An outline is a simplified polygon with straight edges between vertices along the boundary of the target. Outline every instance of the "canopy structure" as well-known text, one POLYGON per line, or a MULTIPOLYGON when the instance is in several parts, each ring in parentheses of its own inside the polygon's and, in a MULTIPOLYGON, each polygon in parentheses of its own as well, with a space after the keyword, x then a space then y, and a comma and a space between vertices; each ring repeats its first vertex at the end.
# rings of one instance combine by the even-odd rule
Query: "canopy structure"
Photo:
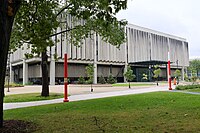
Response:
MULTIPOLYGON (((153 60, 150 60, 148 61, 143 61, 135 62, 131 62, 128 64, 135 65, 160 65, 169 63, 166 61, 153 60)), ((172 63, 172 62, 171 61, 171 63, 172 63)))

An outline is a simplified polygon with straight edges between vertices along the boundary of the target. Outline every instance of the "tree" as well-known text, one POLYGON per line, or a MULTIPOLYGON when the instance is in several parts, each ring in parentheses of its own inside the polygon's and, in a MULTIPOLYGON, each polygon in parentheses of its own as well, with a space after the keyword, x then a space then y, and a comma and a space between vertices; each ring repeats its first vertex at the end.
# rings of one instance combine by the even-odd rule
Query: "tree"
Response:
POLYGON ((200 60, 196 59, 195 59, 191 61, 190 61, 188 70, 189 69, 191 72, 192 76, 196 76, 198 77, 198 73, 200 69, 200 60), (195 75, 195 74, 196 74, 197 75, 195 75))
POLYGON ((156 64, 155 68, 154 72, 153 70, 154 76, 153 76, 156 80, 157 78, 157 85, 158 87, 159 74, 161 73, 161 69, 157 67, 159 66, 157 65, 156 64))
MULTIPOLYGON (((102 37, 104 41, 108 42, 111 44, 119 47, 125 40, 124 27, 127 21, 118 21, 115 16, 121 9, 126 9, 127 0, 103 0, 105 1, 99 0, 94 1, 88 0, 82 0, 78 1, 74 0, 62 1, 60 4, 58 0, 33 0, 35 1, 24 0, 21 9, 17 15, 16 20, 14 37, 13 46, 20 46, 19 44, 27 43, 31 45, 32 52, 42 56, 41 66, 42 68, 42 96, 48 96, 49 94, 48 70, 47 64, 48 60, 47 51, 47 47, 53 46, 54 44, 51 37, 55 35, 61 34, 67 32, 67 39, 72 41, 70 42, 75 45, 79 45, 82 40, 89 37, 91 34, 96 33, 102 37), (67 26, 66 30, 53 34, 53 30, 54 32, 58 26, 61 14, 65 15, 70 14, 73 18, 72 22, 74 26, 72 27, 67 26), (84 20, 84 23, 75 23, 80 20, 84 20), (61 7, 61 10, 58 8, 61 7)), ((62 26, 62 24, 59 25, 62 26)))
POLYGON ((126 79, 129 83, 129 88, 132 88, 130 86, 130 82, 136 77, 133 73, 133 71, 129 65, 127 68, 127 70, 124 74, 124 75, 126 79))
POLYGON ((181 75, 181 71, 177 69, 176 70, 174 73, 174 75, 177 79, 177 84, 179 84, 179 78, 181 75))
POLYGON ((92 83, 93 85, 93 79, 94 69, 94 65, 92 64, 88 64, 90 65, 86 66, 86 73, 88 77, 88 79, 87 83, 91 84, 91 92, 93 92, 92 83))
POLYGON ((124 32, 124 26, 126 25, 126 21, 118 21, 115 15, 121 10, 127 8, 127 0, 96 0, 91 2, 91 0, 82 0, 78 1, 74 0, 62 1, 62 3, 58 3, 58 0, 0 0, 0 58, 1 62, 0 69, 0 73, 1 77, 0 82, 0 127, 4 126, 3 125, 3 101, 4 93, 5 71, 6 67, 8 50, 12 27, 13 27, 12 45, 11 47, 21 46, 21 44, 26 43, 32 48, 32 52, 42 56, 42 71, 43 82, 42 91, 41 95, 48 96, 49 91, 48 82, 47 59, 46 48, 54 44, 51 38, 54 34, 51 33, 57 28, 58 24, 57 16, 63 12, 70 14, 78 19, 82 19, 85 20, 85 23, 80 25, 76 25, 72 28, 61 32, 56 34, 60 34, 66 32, 70 32, 71 42, 76 45, 83 39, 88 37, 92 33, 96 33, 102 36, 103 40, 111 44, 119 47, 122 43, 126 40, 124 32), (22 8, 16 17, 14 28, 13 25, 14 19, 17 12, 20 6, 22 8), (60 11, 58 11, 59 7, 62 7, 60 11))
MULTIPOLYGON (((42 80, 42 89, 41 96, 49 96, 49 91, 48 70, 48 64, 47 47, 55 45, 54 44, 54 43, 51 37, 50 37, 58 27, 58 21, 56 18, 58 6, 59 5, 58 0, 33 0, 35 1, 24 0, 19 11, 16 16, 15 21, 14 29, 12 38, 11 43, 12 48, 19 47, 17 46, 22 46, 24 43, 29 44, 29 48, 31 48, 32 52, 31 58, 33 55, 38 56, 42 55, 41 56, 42 80)), ((27 57, 31 56, 30 55, 29 56, 27 52, 27 57)))
POLYGON ((7 60, 9 45, 12 29, 13 24, 15 15, 19 8, 21 3, 21 0, 0 0, 0 61, 1 59, 0 68, 0 128, 3 127, 3 106, 4 90, 5 76, 7 60))

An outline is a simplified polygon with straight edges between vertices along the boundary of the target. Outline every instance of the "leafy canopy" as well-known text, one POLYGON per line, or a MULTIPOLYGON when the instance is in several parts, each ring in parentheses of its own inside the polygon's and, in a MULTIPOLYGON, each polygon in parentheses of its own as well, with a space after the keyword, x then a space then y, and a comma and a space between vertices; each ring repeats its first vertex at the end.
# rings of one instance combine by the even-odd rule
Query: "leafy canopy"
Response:
POLYGON ((72 22, 74 27, 67 27, 67 39, 71 39, 72 44, 77 45, 81 42, 82 39, 88 38, 91 34, 96 33, 100 35, 104 41, 109 43, 118 47, 126 40, 124 32, 124 26, 126 25, 126 21, 122 20, 119 22, 115 16, 120 10, 127 8, 127 0, 60 0, 36 0, 32 1, 28 0, 23 0, 21 8, 18 13, 16 17, 15 23, 11 48, 14 49, 20 46, 24 43, 31 44, 33 54, 34 53, 39 53, 44 51, 48 46, 52 46, 54 44, 51 37, 56 30, 58 26, 61 26, 61 16, 64 16, 64 20, 69 13, 73 18, 72 22), (83 20, 85 23, 78 23, 83 20))
POLYGON ((59 1, 57 0, 23 0, 21 6, 21 7, 16 16, 15 21, 14 27, 12 35, 11 45, 11 49, 15 49, 19 47, 25 43, 30 44, 31 44, 33 54, 34 53, 39 53, 45 51, 48 46, 52 46, 54 44, 52 38, 49 37, 57 28, 59 24, 57 19, 56 18, 56 13, 58 9, 59 5, 59 1))
POLYGON ((127 81, 131 81, 136 77, 133 73, 133 71, 129 65, 127 68, 127 70, 124 74, 125 77, 127 81))
POLYGON ((157 64, 155 67, 155 70, 153 71, 154 75, 153 77, 157 79, 158 78, 160 73, 161 73, 161 69, 157 67, 159 67, 157 64))

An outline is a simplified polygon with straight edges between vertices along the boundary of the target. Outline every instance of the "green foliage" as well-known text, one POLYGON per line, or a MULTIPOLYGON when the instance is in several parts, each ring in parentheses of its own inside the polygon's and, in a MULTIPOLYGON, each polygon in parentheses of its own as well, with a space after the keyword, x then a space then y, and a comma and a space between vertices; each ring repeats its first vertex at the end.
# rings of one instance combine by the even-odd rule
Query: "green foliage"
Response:
POLYGON ((178 90, 184 90, 195 89, 200 88, 200 85, 178 85, 178 87, 177 85, 175 89, 178 90))
POLYGON ((10 95, 6 95, 4 100, 6 100, 3 102, 7 103, 18 102, 26 102, 35 101, 48 100, 60 98, 64 97, 63 96, 63 94, 53 93, 51 93, 49 97, 43 97, 39 95, 41 94, 37 93, 29 93, 27 94, 20 94, 10 95))
POLYGON ((86 81, 85 81, 84 77, 80 76, 82 77, 79 77, 78 82, 80 84, 85 84, 86 81))
POLYGON ((37 53, 44 52, 48 46, 52 46, 53 44, 53 40, 49 36, 53 34, 53 33, 57 28, 59 24, 57 19, 56 18, 56 13, 58 8, 59 2, 58 0, 36 0, 32 1, 28 0, 23 0, 20 8, 15 18, 15 23, 13 27, 12 37, 11 40, 11 49, 16 49, 25 43, 30 44, 32 45, 28 45, 28 49, 31 46, 32 53, 37 53))
POLYGON ((108 80, 107 78, 107 83, 112 84, 116 83, 117 82, 115 78, 114 79, 113 75, 109 75, 108 80))
POLYGON ((133 71, 129 65, 127 68, 127 70, 124 74, 124 75, 126 79, 126 80, 130 82, 131 81, 136 77, 133 73, 133 71))
POLYGON ((200 60, 196 59, 191 61, 190 62, 190 66, 189 64, 188 70, 191 71, 192 75, 197 75, 197 73, 200 69, 200 60))
POLYGON ((184 75, 184 79, 185 81, 189 81, 189 79, 186 73, 184 75))
POLYGON ((181 71, 177 69, 176 70, 174 73, 174 75, 177 79, 178 78, 181 76, 181 71))
POLYGON ((86 66, 86 73, 88 78, 88 82, 87 80, 86 83, 91 84, 93 83, 93 80, 94 68, 93 64, 88 64, 90 65, 86 66))
POLYGON ((24 84, 26 85, 33 85, 33 82, 28 82, 26 83, 24 84))
MULTIPOLYGON (((9 83, 9 87, 23 87, 24 85, 23 84, 13 83, 9 83)), ((3 86, 7 88, 8 87, 8 83, 6 82, 5 81, 5 86, 3 86)))
POLYGON ((99 81, 98 82, 102 84, 105 84, 106 82, 105 78, 104 78, 102 74, 99 78, 99 81))
POLYGON ((199 78, 197 76, 193 76, 192 75, 191 80, 193 83, 194 85, 197 80, 199 78))
POLYGON ((148 78, 147 74, 144 73, 142 79, 144 80, 148 80, 148 78))
POLYGON ((73 44, 78 45, 81 40, 85 38, 88 38, 91 34, 96 33, 100 35, 104 41, 108 42, 109 43, 118 47, 124 42, 126 41, 125 35, 124 32, 124 27, 127 23, 127 22, 123 20, 119 21, 117 20, 116 15, 120 10, 128 8, 127 7, 127 0, 103 0, 105 1, 100 0, 96 0, 91 2, 90 0, 81 0, 79 1, 69 0, 70 5, 67 10, 66 12, 76 17, 73 21, 76 22, 81 19, 85 20, 85 24, 83 25, 77 25, 75 24, 74 28, 71 32, 71 40, 73 44))
POLYGON ((158 67, 156 64, 155 68, 154 72, 153 70, 154 76, 153 77, 157 79, 158 78, 160 73, 161 73, 161 69, 159 68, 158 67))

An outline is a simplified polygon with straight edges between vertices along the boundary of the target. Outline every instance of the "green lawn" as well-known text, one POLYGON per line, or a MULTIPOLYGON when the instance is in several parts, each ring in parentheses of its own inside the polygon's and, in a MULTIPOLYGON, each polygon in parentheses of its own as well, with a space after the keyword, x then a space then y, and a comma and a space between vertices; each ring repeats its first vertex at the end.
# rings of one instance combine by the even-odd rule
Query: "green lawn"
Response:
POLYGON ((200 96, 188 94, 168 92, 158 92, 154 93, 142 94, 107 98, 65 103, 33 107, 17 109, 13 110, 8 110, 4 111, 4 116, 6 120, 11 119, 18 119, 30 121, 36 123, 38 127, 36 132, 41 133, 63 133, 70 132, 78 133, 82 132, 86 133, 117 132, 123 133, 132 132, 139 132, 137 133, 146 132, 196 132, 200 131, 200 96))
POLYGON ((42 97, 40 93, 30 93, 26 94, 22 94, 10 95, 6 95, 4 99, 5 104, 6 103, 17 102, 25 102, 34 101, 47 100, 61 98, 63 97, 63 94, 55 93, 50 93, 50 96, 48 97, 42 97))
MULTIPOLYGON (((141 84, 137 83, 133 83, 129 84, 132 86, 149 86, 156 85, 156 83, 154 84, 148 83, 144 84, 146 83, 141 84)), ((118 87, 129 86, 129 85, 128 83, 118 83, 116 84, 112 84, 113 87, 118 87)))
POLYGON ((185 91, 194 92, 199 92, 200 94, 200 88, 196 88, 198 89, 191 89, 185 91))

